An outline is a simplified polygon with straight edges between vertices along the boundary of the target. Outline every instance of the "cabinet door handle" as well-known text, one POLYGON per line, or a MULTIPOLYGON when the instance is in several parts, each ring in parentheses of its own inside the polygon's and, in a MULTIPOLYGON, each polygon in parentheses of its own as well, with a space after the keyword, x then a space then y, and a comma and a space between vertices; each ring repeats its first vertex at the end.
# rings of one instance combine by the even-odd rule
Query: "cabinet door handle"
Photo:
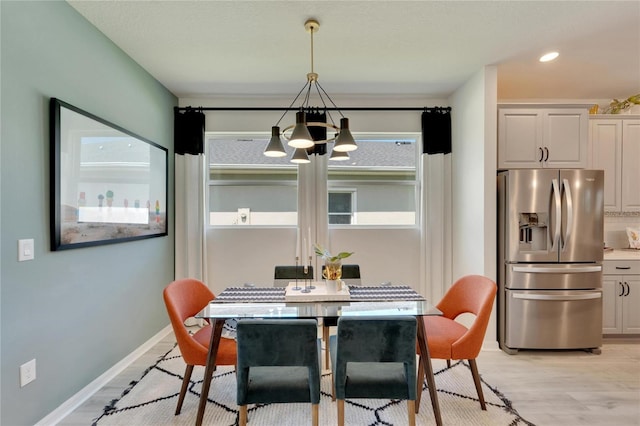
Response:
POLYGON ((545 163, 548 160, 549 156, 549 149, 546 147, 544 147, 545 153, 546 155, 544 159, 545 163))
POLYGON ((627 270, 632 268, 629 266, 622 267, 620 266, 616 266, 616 268, 614 269, 621 270, 627 270))
POLYGON ((540 155, 540 157, 538 161, 541 162, 542 162, 544 157, 544 153, 542 147, 539 147, 540 155))
POLYGON ((628 283, 626 282, 624 283, 626 287, 626 293, 624 295, 625 297, 629 295, 630 291, 630 287, 628 283))
POLYGON ((619 282, 619 284, 621 288, 621 293, 617 296, 621 297, 624 296, 625 290, 624 284, 621 282, 619 282))

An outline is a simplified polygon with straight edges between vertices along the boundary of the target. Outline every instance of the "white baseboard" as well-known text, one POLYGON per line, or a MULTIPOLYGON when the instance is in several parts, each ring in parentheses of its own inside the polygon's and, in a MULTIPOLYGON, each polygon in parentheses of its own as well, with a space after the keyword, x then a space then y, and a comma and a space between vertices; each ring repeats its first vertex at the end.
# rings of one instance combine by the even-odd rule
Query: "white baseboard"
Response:
POLYGON ((485 340, 481 349, 481 351, 499 351, 501 350, 497 341, 489 341, 485 340))
POLYGON ((57 424, 104 386, 137 359, 173 331, 170 324, 146 342, 124 358, 108 370, 86 386, 37 423, 36 426, 45 426, 57 424))

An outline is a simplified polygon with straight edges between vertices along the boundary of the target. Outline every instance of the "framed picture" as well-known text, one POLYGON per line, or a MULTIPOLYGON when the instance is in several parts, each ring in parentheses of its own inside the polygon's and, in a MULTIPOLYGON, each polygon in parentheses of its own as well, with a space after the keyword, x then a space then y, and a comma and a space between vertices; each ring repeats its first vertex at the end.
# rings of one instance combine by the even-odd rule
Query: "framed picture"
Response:
POLYGON ((60 250, 130 241, 167 235, 168 149, 58 99, 50 98, 51 209, 51 250, 60 250))

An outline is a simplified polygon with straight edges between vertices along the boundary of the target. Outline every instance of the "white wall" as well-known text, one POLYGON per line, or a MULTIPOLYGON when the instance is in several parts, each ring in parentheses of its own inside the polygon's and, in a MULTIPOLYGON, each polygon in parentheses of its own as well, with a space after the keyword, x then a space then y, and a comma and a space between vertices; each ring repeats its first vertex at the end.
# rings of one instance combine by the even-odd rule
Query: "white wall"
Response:
MULTIPOLYGON (((452 144, 453 162, 452 166, 453 228, 453 280, 469 274, 480 274, 496 280, 496 179, 497 153, 497 74, 496 67, 488 66, 479 71, 451 97, 450 103, 455 112, 452 116, 452 144)), ((496 304, 485 338, 485 345, 489 347, 489 342, 497 342, 496 321, 496 304)))

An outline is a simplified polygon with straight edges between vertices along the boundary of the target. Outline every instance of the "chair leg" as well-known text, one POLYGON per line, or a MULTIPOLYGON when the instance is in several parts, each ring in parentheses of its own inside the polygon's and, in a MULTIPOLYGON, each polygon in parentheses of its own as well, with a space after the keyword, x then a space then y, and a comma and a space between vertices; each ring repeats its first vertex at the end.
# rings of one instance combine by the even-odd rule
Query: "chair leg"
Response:
POLYGON ((247 413, 248 409, 247 405, 243 405, 239 407, 239 426, 246 426, 247 422, 247 413))
POLYGON ((342 400, 337 400, 338 418, 338 426, 344 426, 345 419, 344 414, 345 407, 344 403, 344 399, 340 399, 342 400))
POLYGON ((475 359, 468 359, 469 362, 474 382, 477 392, 481 407, 481 409, 486 411, 486 406, 482 389, 476 361, 475 359))
POLYGON ((423 357, 420 355, 418 365, 418 371, 416 383, 417 387, 416 391, 415 412, 416 413, 420 412, 419 411, 421 398, 424 381, 424 370, 423 357))
POLYGON ((447 368, 450 368, 451 366, 451 360, 449 359, 446 360, 447 368))
POLYGON ((187 364, 183 380, 175 413, 175 415, 180 415, 181 409, 186 393, 190 380, 190 379, 194 366, 187 364))
POLYGON ((408 416, 409 426, 416 426, 415 416, 416 412, 415 407, 415 401, 411 400, 407 400, 408 412, 408 416))
POLYGON ((314 426, 318 426, 319 422, 319 404, 312 404, 312 425, 314 426))
POLYGON ((334 401, 336 400, 335 389, 335 385, 334 376, 332 373, 331 378, 331 393, 332 401, 334 401))
POLYGON ((323 338, 325 345, 325 368, 328 369, 330 368, 330 351, 329 349, 330 327, 323 324, 323 338))

